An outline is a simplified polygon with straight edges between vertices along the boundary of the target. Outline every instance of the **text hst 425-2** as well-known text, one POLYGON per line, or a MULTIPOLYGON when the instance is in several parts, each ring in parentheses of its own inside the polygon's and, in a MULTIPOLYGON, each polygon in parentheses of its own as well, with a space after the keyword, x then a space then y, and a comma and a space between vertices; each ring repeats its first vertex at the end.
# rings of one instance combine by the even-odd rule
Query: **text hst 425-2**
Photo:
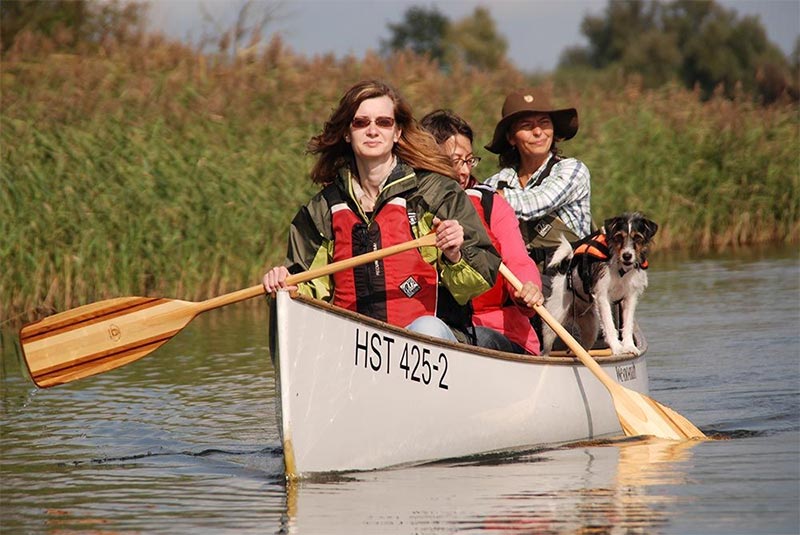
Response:
POLYGON ((427 385, 435 385, 442 389, 447 390, 446 376, 448 368, 448 360, 446 354, 440 350, 436 356, 428 347, 411 342, 406 342, 399 346, 395 346, 395 339, 387 335, 357 328, 355 334, 354 363, 356 367, 361 367, 377 372, 383 371, 387 374, 399 374, 405 379, 427 385), (397 368, 392 368, 393 363, 397 368))

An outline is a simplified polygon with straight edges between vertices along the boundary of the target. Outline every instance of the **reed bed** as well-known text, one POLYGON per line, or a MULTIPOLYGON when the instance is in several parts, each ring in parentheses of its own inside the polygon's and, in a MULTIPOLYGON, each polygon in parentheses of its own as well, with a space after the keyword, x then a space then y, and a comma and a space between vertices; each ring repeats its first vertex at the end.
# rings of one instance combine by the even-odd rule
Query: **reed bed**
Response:
MULTIPOLYGON (((411 102, 418 117, 437 107, 451 108, 473 123, 482 164, 476 170, 482 179, 496 171, 496 158, 481 147, 490 140, 506 92, 531 82, 511 66, 494 72, 478 72, 458 65, 445 74, 434 63, 409 55, 355 58, 299 57, 276 39, 259 51, 234 58, 204 55, 156 36, 134 44, 105 46, 96 51, 77 54, 53 53, 45 40, 22 39, 4 55, 0 75, 2 94, 0 122, 0 252, 2 256, 0 324, 15 324, 92 301, 122 295, 152 295, 198 300, 258 283, 265 268, 279 262, 284 255, 287 225, 297 208, 315 191, 307 177, 312 161, 304 152, 307 140, 320 128, 346 87, 363 78, 383 78, 398 87, 411 102)), ((578 105, 582 122, 578 137, 562 145, 563 153, 586 161, 593 176, 593 212, 596 222, 630 209, 644 211, 660 224, 659 248, 713 249, 779 241, 795 243, 800 235, 800 136, 797 103, 760 108, 745 99, 700 101, 695 93, 674 87, 646 92, 634 84, 573 88, 564 82, 553 88, 558 102, 578 105)))

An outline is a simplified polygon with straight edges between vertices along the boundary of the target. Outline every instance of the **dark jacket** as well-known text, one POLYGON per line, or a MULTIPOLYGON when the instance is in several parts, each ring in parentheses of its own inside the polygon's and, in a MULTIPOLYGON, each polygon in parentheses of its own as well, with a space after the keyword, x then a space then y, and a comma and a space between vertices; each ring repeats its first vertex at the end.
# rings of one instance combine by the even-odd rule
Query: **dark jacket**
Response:
MULTIPOLYGON (((409 221, 414 236, 419 237, 431 231, 434 215, 441 220, 458 220, 464 229, 464 242, 461 250, 463 259, 453 265, 434 247, 423 247, 422 254, 426 261, 437 268, 441 281, 458 303, 463 304, 492 287, 497 277, 500 260, 470 200, 455 180, 427 171, 416 172, 400 161, 391 174, 376 201, 373 217, 391 199, 400 196, 405 198, 409 221)), ((291 224, 287 256, 285 264, 292 274, 322 266, 332 261, 333 235, 330 210, 324 195, 321 191, 299 210, 291 224)), ((369 223, 373 220, 362 210, 352 191, 351 174, 348 168, 342 168, 333 184, 326 186, 338 188, 353 210, 369 223)), ((325 276, 299 286, 300 293, 330 302, 333 290, 331 276, 325 276)))

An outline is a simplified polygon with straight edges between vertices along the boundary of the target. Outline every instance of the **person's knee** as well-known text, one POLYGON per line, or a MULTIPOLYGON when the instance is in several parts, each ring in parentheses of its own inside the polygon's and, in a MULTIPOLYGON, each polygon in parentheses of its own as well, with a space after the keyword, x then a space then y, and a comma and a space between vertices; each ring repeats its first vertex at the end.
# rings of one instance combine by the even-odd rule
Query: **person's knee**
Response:
POLYGON ((476 346, 507 352, 517 352, 516 349, 509 339, 501 333, 489 328, 481 326, 475 327, 476 339, 476 346))
POLYGON ((434 316, 420 316, 405 328, 417 333, 456 342, 458 341, 450 328, 441 320, 434 316))

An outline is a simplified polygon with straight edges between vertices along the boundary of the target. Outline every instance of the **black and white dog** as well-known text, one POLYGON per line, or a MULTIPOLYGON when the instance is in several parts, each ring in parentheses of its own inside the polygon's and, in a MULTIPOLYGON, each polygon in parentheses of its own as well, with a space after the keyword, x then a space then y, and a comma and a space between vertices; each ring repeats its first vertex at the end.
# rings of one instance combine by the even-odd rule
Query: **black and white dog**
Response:
MULTIPOLYGON (((629 353, 640 354, 633 337, 634 317, 637 304, 648 283, 646 270, 648 247, 658 228, 656 224, 637 212, 623 214, 605 221, 602 229, 575 244, 575 248, 564 239, 547 267, 556 268, 558 272, 553 278, 551 295, 544 305, 552 315, 568 329, 573 325, 579 327, 581 344, 588 349, 594 344, 601 326, 606 341, 613 354, 629 353), (621 303, 622 309, 621 319, 622 335, 620 340, 614 323, 612 308, 616 303, 621 303)), ((546 324, 543 333, 545 354, 550 352, 556 335, 546 324)))

